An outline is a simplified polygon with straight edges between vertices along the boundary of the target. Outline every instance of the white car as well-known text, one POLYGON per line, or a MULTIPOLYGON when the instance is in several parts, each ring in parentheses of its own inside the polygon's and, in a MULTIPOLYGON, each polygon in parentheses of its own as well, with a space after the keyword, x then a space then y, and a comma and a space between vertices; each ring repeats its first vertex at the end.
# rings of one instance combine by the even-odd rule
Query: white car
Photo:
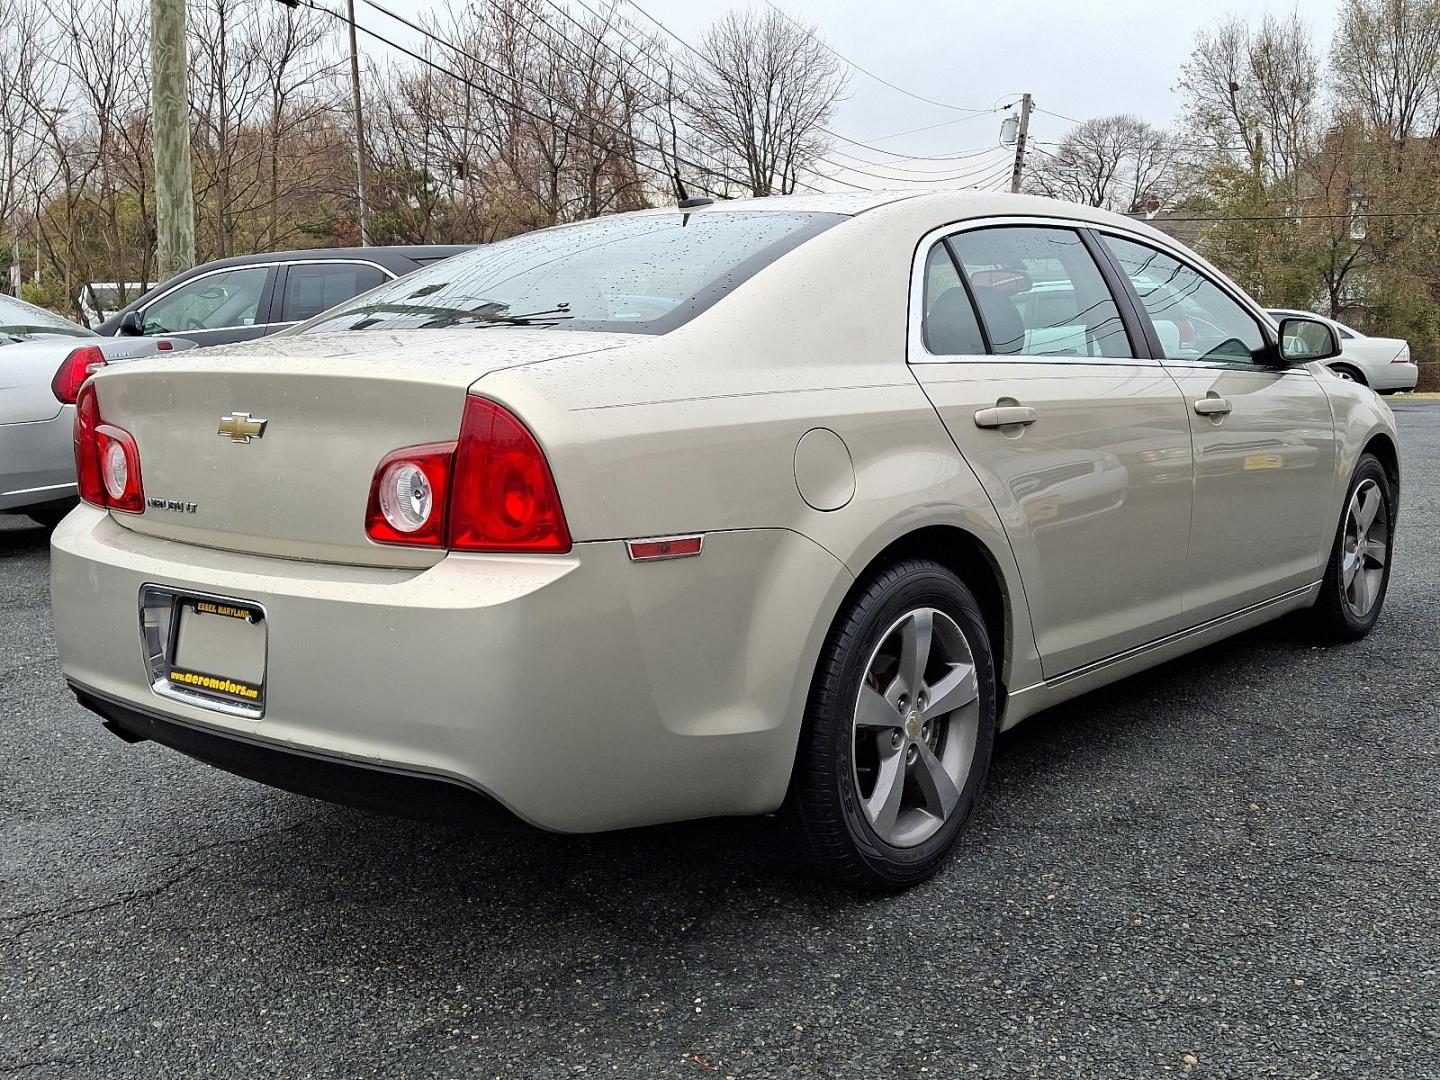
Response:
POLYGON ((644 211, 547 229, 484 246, 383 285, 280 335, 95 375, 77 404, 76 443, 84 502, 52 535, 51 589, 60 666, 81 701, 127 741, 151 740, 289 790, 412 814, 510 815, 552 831, 596 831, 706 816, 786 812, 820 868, 858 886, 905 886, 936 871, 980 798, 998 731, 1066 699, 1293 610, 1332 641, 1368 634, 1383 606, 1400 480, 1394 417, 1379 398, 1323 367, 1339 350, 1329 326, 1304 317, 1279 324, 1200 257, 1148 226, 1102 210, 1019 195, 909 192, 769 198, 644 211))
POLYGON ((1341 378, 1361 383, 1382 394, 1390 394, 1413 390, 1418 382, 1418 368, 1412 358, 1407 340, 1395 338, 1371 337, 1335 320, 1305 312, 1285 309, 1272 309, 1269 313, 1277 320, 1300 317, 1315 319, 1330 325, 1340 341, 1341 355, 1326 363, 1341 378))
POLYGON ((0 513, 23 513, 42 525, 53 526, 76 501, 76 480, 72 436, 74 404, 80 386, 94 370, 140 358, 192 349, 195 345, 187 340, 146 337, 106 338, 43 309, 11 297, 0 295, 0 513))

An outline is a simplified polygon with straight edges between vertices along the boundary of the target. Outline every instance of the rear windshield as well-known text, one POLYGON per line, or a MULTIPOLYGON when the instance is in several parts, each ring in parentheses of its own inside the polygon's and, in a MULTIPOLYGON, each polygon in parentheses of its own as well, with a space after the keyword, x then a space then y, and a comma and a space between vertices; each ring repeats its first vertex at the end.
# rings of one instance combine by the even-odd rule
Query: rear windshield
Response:
POLYGON ((763 267, 811 237, 845 219, 835 214, 727 211, 707 213, 613 217, 527 234, 460 254, 383 285, 314 318, 293 333, 501 326, 519 326, 657 334, 666 332, 696 316, 763 267))
POLYGON ((92 337, 92 332, 40 308, 17 299, 0 295, 0 345, 42 337, 56 336, 65 337, 92 337))

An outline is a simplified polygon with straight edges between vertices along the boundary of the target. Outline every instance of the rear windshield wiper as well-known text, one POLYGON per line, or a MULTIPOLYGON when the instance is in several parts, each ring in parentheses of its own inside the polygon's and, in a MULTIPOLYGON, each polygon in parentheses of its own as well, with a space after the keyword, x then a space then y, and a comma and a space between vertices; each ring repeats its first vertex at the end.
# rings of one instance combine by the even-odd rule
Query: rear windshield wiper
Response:
POLYGON ((459 326, 485 327, 494 325, 507 326, 545 327, 573 318, 568 303, 563 303, 554 308, 521 313, 510 313, 507 305, 494 301, 486 301, 472 308, 467 308, 407 303, 381 303, 361 306, 341 313, 338 317, 343 318, 355 315, 369 316, 347 329, 362 330, 383 324, 385 315, 399 315, 428 316, 418 328, 445 328, 459 326))

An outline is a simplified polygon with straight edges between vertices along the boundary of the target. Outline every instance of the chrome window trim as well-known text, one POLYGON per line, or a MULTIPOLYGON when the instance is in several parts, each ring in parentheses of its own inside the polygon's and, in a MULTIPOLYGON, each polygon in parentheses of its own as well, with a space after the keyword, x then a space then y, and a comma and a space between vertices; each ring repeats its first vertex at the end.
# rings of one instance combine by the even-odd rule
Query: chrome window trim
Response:
MULTIPOLYGON (((1074 230, 1096 229, 1095 223, 1071 217, 1028 215, 994 215, 955 222, 933 229, 922 236, 912 257, 907 323, 906 359, 908 364, 1051 364, 1063 366, 1111 366, 1154 369, 1161 366, 1160 361, 1150 357, 1056 356, 1020 354, 975 354, 945 355, 931 353, 925 345, 922 330, 924 298, 924 269, 930 250, 937 243, 951 236, 984 228, 1015 226, 1053 227, 1074 230)), ((1111 296, 1119 313, 1121 299, 1111 296)))
MULTIPOLYGON (((401 276, 373 260, 341 257, 287 260, 242 264, 218 268, 198 274, 174 285, 144 305, 133 309, 143 318, 146 311, 178 290, 210 276, 241 270, 261 268, 268 270, 274 268, 309 265, 362 265, 374 268, 384 273, 391 282, 401 276)), ((283 323, 267 322, 207 328, 189 331, 166 331, 153 336, 182 336, 189 334, 209 333, 234 330, 264 329, 274 326, 294 325, 294 323, 283 323)))

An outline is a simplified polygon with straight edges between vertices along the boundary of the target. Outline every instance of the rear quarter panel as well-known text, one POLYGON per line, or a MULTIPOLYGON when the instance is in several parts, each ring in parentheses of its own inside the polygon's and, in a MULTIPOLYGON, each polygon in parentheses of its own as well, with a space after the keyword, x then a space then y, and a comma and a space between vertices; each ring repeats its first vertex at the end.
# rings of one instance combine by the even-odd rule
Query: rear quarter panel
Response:
MULTIPOLYGON (((905 341, 910 265, 916 242, 935 223, 933 214, 896 212, 888 208, 863 214, 823 233, 760 273, 694 321, 662 337, 638 337, 629 348, 488 374, 471 388, 505 403, 532 425, 550 458, 572 533, 581 541, 757 528, 788 529, 829 549, 851 576, 860 576, 884 547, 913 530, 937 524, 961 527, 981 542, 999 569, 1011 603, 1008 621, 1010 685, 1038 677, 1033 641, 1010 548, 995 511, 906 364, 905 341), (821 510, 809 505, 797 486, 795 455, 802 436, 816 428, 830 429, 843 440, 853 474, 853 494, 838 509, 821 510)), ((803 689, 844 592, 817 619, 802 659, 803 689)))

